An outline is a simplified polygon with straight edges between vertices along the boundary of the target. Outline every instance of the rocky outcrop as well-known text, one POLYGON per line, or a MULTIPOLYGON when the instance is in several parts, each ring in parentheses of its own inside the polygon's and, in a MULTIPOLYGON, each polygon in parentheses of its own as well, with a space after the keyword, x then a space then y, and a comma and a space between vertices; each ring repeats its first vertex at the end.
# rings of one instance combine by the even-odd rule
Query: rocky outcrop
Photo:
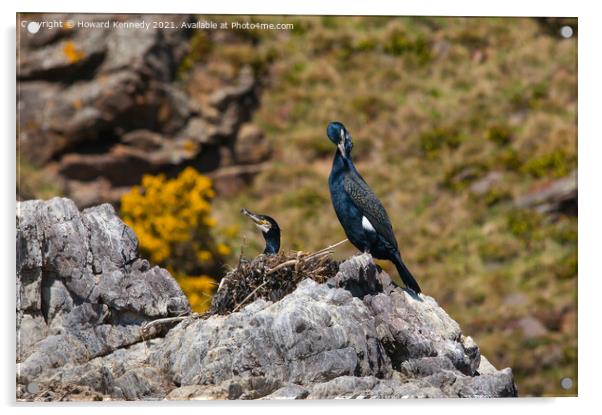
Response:
POLYGON ((17 213, 17 339, 18 377, 24 382, 29 382, 52 369, 74 363, 82 363, 99 356, 104 356, 141 341, 140 324, 156 318, 190 312, 188 301, 176 282, 166 270, 150 266, 147 261, 138 257, 136 235, 116 216, 112 207, 107 204, 80 212, 71 200, 56 198, 49 202, 35 201, 18 203, 17 213))
POLYGON ((200 317, 192 315, 169 324, 154 324, 149 331, 144 324, 155 319, 189 313, 189 305, 174 279, 164 270, 151 266, 136 254, 136 237, 107 204, 79 212, 71 200, 55 198, 49 201, 20 202, 17 207, 17 397, 24 400, 83 399, 257 399, 396 398, 409 397, 500 397, 517 395, 510 368, 498 371, 482 356, 477 346, 431 297, 396 288, 385 273, 378 270, 367 253, 342 262, 336 276, 321 284, 307 278, 291 293, 275 303, 260 298, 235 313, 200 317))
MULTIPOLYGON (((116 204, 123 193, 141 180, 142 175, 162 173, 172 176, 188 166, 193 166, 203 173, 216 174, 215 190, 227 194, 239 190, 259 169, 222 169, 240 165, 259 165, 270 156, 270 149, 261 131, 249 123, 252 113, 258 104, 258 81, 251 69, 244 67, 219 82, 201 75, 210 70, 206 62, 195 62, 191 70, 193 74, 189 82, 178 81, 177 76, 181 63, 190 51, 190 38, 194 32, 180 28, 182 23, 191 20, 193 16, 81 15, 64 15, 62 20, 98 24, 105 22, 171 22, 176 28, 163 30, 150 26, 146 29, 94 28, 43 28, 36 34, 19 31, 19 51, 17 59, 18 145, 22 157, 54 178, 62 193, 73 199, 80 208, 107 202, 116 204)), ((19 18, 31 20, 25 13, 19 18)))

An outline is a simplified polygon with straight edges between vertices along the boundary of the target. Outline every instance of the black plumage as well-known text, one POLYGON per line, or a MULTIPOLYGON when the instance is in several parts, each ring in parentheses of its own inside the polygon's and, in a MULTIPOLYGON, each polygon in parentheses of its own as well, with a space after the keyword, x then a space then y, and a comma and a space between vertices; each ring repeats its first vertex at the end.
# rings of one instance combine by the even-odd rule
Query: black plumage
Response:
POLYGON ((255 214, 244 208, 240 212, 251 219, 261 231, 266 243, 264 254, 269 255, 273 255, 277 254, 280 248, 280 229, 277 222, 271 216, 255 214))
POLYGON ((327 128, 327 136, 337 147, 329 180, 329 187, 334 210, 350 242, 360 250, 364 252, 368 252, 375 258, 388 260, 394 263, 402 280, 406 286, 417 293, 421 292, 420 287, 401 259, 398 246, 388 214, 380 201, 359 173, 353 164, 351 154, 352 146, 352 139, 344 125, 338 122, 331 122, 327 128))

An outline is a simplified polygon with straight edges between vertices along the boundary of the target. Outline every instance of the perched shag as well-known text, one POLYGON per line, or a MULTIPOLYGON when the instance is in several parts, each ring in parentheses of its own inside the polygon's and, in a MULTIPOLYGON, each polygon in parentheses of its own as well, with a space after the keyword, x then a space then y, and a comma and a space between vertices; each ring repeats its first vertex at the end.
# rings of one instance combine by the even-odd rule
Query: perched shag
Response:
POLYGON ((251 219, 261 231, 267 244, 265 245, 264 254, 269 255, 277 254, 280 248, 280 229, 276 221, 268 215, 257 215, 244 208, 240 212, 251 219))
POLYGON ((356 169, 351 159, 352 139, 344 125, 338 122, 330 122, 327 128, 327 136, 337 147, 329 179, 329 187, 334 210, 350 242, 361 251, 368 252, 375 258, 388 260, 394 263, 401 278, 407 287, 418 293, 422 292, 419 285, 402 261, 390 220, 382 204, 356 169))

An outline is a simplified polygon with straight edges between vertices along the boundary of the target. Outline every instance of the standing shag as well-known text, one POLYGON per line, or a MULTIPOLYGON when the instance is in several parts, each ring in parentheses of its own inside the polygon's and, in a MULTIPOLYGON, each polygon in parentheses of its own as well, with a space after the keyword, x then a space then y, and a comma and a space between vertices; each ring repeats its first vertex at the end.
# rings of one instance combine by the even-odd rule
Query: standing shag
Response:
POLYGON ((269 255, 273 255, 277 254, 280 248, 280 229, 276 221, 268 215, 257 215, 244 208, 240 212, 251 219, 261 231, 267 244, 265 245, 264 254, 269 255))
POLYGON ((422 292, 420 287, 401 259, 397 242, 387 213, 379 200, 356 169, 351 159, 352 141, 351 136, 342 123, 336 122, 330 122, 327 128, 327 136, 337 147, 329 179, 329 187, 334 210, 350 242, 361 251, 371 253, 375 258, 388 260, 394 263, 401 278, 407 287, 418 293, 422 292))

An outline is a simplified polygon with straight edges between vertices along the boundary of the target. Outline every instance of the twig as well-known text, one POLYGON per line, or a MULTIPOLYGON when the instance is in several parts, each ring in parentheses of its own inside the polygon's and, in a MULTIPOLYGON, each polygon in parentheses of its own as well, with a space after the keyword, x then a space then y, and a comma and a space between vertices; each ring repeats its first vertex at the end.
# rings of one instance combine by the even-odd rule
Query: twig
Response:
POLYGON ((234 313, 235 312, 249 299, 261 288, 266 285, 268 281, 264 281, 264 282, 254 289, 248 296, 243 299, 241 303, 240 303, 234 308, 232 312, 234 313))
POLYGON ((240 248, 240 252, 238 264, 238 266, 239 268, 242 262, 244 251, 244 247, 246 243, 246 235, 243 235, 243 240, 240 248))
POLYGON ((294 260, 289 260, 282 263, 271 269, 266 272, 266 275, 269 275, 284 267, 296 264, 299 261, 296 259, 292 259, 294 260))
MULTIPOLYGON (((295 265, 295 273, 298 273, 300 264, 309 260, 326 256, 334 252, 334 248, 348 241, 346 239, 337 243, 310 254, 306 254, 301 251, 297 252, 296 258, 291 260, 286 261, 266 271, 266 275, 269 275, 287 266, 295 265)), ((239 310, 248 300, 252 298, 255 293, 266 285, 268 281, 267 280, 258 286, 237 305, 232 311, 233 313, 239 310)))
POLYGON ((267 271, 266 274, 269 275, 284 267, 292 265, 297 265, 301 261, 305 261, 333 253, 334 252, 334 248, 348 241, 346 239, 330 246, 310 254, 304 257, 300 257, 301 252, 296 253, 298 258, 286 261, 267 271))
POLYGON ((301 263, 301 258, 303 254, 302 251, 298 251, 297 254, 296 258, 297 262, 295 264, 295 271, 294 269, 295 275, 298 275, 299 267, 301 263))
POLYGON ((328 251, 332 251, 338 246, 339 246, 348 241, 348 239, 346 239, 339 242, 329 246, 309 255, 306 259, 313 257, 328 251))
POLYGON ((143 332, 147 332, 151 327, 162 324, 168 324, 185 320, 191 318, 198 318, 200 315, 197 313, 193 313, 191 314, 183 315, 179 316, 163 318, 153 320, 144 324, 141 328, 143 332))

